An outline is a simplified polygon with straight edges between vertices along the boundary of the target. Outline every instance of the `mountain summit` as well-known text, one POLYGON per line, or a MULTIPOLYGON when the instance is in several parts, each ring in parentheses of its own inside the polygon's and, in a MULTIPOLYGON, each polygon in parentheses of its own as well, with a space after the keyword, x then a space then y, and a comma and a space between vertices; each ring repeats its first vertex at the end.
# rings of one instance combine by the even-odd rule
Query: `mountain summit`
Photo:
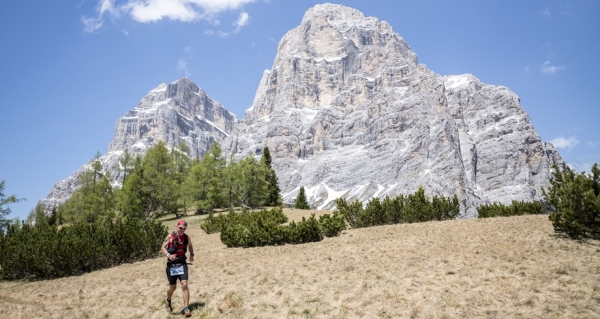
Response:
MULTIPOLYGON (((232 132, 237 119, 235 115, 227 110, 219 103, 208 97, 206 93, 188 78, 185 77, 169 84, 162 83, 143 97, 137 106, 116 121, 114 138, 110 144, 108 153, 99 158, 105 170, 108 170, 117 184, 121 183, 123 178, 121 171, 117 169, 120 158, 126 149, 131 155, 144 154, 152 146, 162 140, 171 148, 183 142, 187 145, 191 157, 202 157, 214 141, 220 142, 232 132)), ((39 202, 49 209, 67 200, 79 184, 77 176, 90 167, 87 163, 79 169, 68 178, 54 185, 47 197, 39 202)))
MULTIPOLYGON (((285 200, 292 201, 301 186, 306 187, 310 204, 320 209, 332 208, 336 197, 366 201, 370 198, 412 193, 421 185, 429 195, 451 196, 457 194, 461 200, 461 217, 475 217, 477 205, 490 202, 508 203, 512 200, 537 200, 541 198, 540 187, 548 185, 552 164, 564 165, 564 161, 551 144, 542 142, 515 94, 506 87, 484 84, 472 75, 440 76, 418 62, 416 54, 388 23, 363 15, 360 11, 339 5, 325 4, 309 8, 298 27, 290 31, 280 40, 273 67, 263 73, 252 107, 246 111, 244 119, 238 123, 234 115, 210 98, 187 78, 151 90, 138 106, 118 120, 108 154, 114 162, 125 149, 140 153, 161 139, 173 146, 184 140, 193 150, 191 156, 202 156, 214 140, 222 143, 225 154, 233 153, 239 157, 259 154, 268 145, 285 200)), ((49 200, 61 185, 63 180, 49 195, 49 200)))
POLYGON ((380 197, 411 193, 422 185, 430 195, 450 196, 458 194, 462 201, 464 218, 476 216, 476 206, 490 201, 531 200, 540 199, 540 186, 548 185, 551 164, 563 164, 562 159, 550 144, 542 142, 514 93, 505 87, 484 84, 471 75, 441 77, 417 62, 417 56, 403 39, 385 22, 364 15, 357 10, 339 5, 318 5, 307 11, 300 26, 290 31, 281 39, 272 69, 264 72, 253 105, 227 141, 226 147, 243 156, 259 153, 265 145, 269 147, 282 190, 290 201, 302 185, 310 190, 312 204, 319 208, 332 208, 334 198, 343 197, 365 201, 374 196, 380 197))

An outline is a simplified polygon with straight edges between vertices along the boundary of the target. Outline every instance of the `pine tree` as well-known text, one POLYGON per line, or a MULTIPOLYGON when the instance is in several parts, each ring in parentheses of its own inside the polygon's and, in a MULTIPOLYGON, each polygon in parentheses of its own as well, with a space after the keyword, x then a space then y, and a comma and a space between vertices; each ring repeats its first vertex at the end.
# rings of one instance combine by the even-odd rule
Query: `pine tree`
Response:
POLYGON ((549 217, 553 224, 555 231, 565 234, 572 238, 583 239, 587 238, 600 239, 600 190, 598 184, 600 180, 600 169, 596 163, 592 168, 592 174, 577 173, 567 167, 561 170, 555 166, 554 171, 550 180, 551 186, 548 190, 542 189, 544 198, 551 213, 549 217))
POLYGON ((11 213, 11 209, 7 206, 10 204, 17 203, 26 199, 18 198, 14 195, 6 197, 4 193, 5 182, 3 179, 0 183, 0 232, 4 232, 8 227, 12 223, 6 217, 11 213))
POLYGON ((264 166, 257 162, 254 157, 247 157, 240 162, 241 178, 241 203, 249 207, 258 207, 264 205, 266 198, 268 187, 265 177, 266 175, 266 170, 264 166))
POLYGON ((267 189, 268 192, 265 205, 273 207, 281 206, 282 200, 280 193, 280 189, 278 185, 278 179, 276 174, 274 170, 271 165, 271 156, 268 147, 263 148, 263 154, 261 160, 261 164, 265 166, 266 171, 266 175, 267 189))
POLYGON ((299 209, 310 209, 310 207, 307 200, 304 187, 302 186, 301 186, 297 197, 296 199, 294 208, 299 209))

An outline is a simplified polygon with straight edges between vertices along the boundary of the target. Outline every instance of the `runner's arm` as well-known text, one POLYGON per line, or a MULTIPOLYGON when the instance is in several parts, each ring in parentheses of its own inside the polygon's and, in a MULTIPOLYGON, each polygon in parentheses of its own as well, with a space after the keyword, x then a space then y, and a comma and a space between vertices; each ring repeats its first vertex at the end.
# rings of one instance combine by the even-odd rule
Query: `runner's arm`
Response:
POLYGON ((194 262, 194 251, 191 239, 191 238, 188 234, 188 249, 190 253, 190 261, 194 262))
POLYGON ((167 235, 167 236, 163 242, 161 246, 161 253, 163 253, 167 258, 169 254, 167 250, 167 246, 168 246, 171 240, 171 236, 169 235, 167 235))

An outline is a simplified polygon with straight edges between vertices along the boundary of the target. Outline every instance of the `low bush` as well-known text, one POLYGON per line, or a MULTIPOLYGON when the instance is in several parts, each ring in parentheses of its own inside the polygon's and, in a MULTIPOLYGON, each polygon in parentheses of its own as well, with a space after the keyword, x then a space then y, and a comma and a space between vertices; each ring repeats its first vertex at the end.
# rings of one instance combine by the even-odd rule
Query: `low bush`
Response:
POLYGON ((480 205, 477 209, 479 218, 488 218, 490 217, 505 216, 503 217, 522 215, 540 214, 544 213, 543 208, 541 202, 532 202, 516 201, 514 199, 510 205, 504 205, 500 203, 495 203, 480 205))
POLYGON ((275 208, 271 210, 264 210, 252 212, 246 209, 239 213, 230 210, 227 214, 223 214, 216 216, 211 213, 200 227, 207 233, 220 232, 221 241, 228 247, 254 247, 272 245, 297 244, 320 241, 326 236, 331 237, 338 236, 346 227, 343 217, 339 213, 321 215, 318 220, 313 213, 308 219, 303 217, 301 221, 297 223, 293 221, 287 225, 283 225, 288 220, 281 208, 275 208))
POLYGON ((278 207, 270 210, 250 211, 248 208, 244 207, 241 212, 237 213, 232 209, 229 209, 228 213, 223 213, 216 215, 210 212, 204 222, 200 227, 208 234, 219 232, 222 232, 224 225, 239 224, 247 225, 259 220, 265 222, 270 221, 280 225, 288 221, 288 217, 284 214, 282 209, 278 207))
POLYGON ((414 194, 406 195, 400 195, 394 198, 387 196, 382 200, 376 197, 371 199, 364 209, 361 202, 355 201, 349 204, 345 199, 341 198, 335 200, 337 208, 334 212, 340 214, 351 227, 355 228, 368 227, 382 225, 404 223, 411 223, 437 220, 439 221, 457 218, 460 206, 457 195, 449 198, 435 196, 431 199, 425 195, 424 189, 421 186, 414 194))
POLYGON ((33 226, 26 224, 21 226, 15 225, 11 226, 5 234, 0 232, 0 279, 43 279, 77 275, 96 270, 115 266, 124 263, 139 261, 156 256, 164 239, 168 233, 166 228, 159 221, 153 220, 146 221, 142 220, 125 218, 112 222, 94 223, 90 224, 81 222, 58 229, 57 225, 50 225, 46 223, 39 223, 33 226))

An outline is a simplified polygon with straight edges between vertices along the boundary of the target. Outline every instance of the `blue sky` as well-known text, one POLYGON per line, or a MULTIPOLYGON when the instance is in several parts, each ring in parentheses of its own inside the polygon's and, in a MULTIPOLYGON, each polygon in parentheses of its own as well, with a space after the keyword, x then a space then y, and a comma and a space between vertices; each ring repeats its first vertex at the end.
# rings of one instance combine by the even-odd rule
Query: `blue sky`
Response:
MULTIPOLYGON (((6 180, 5 194, 27 198, 25 202, 11 205, 13 213, 8 217, 25 219, 40 198, 44 198, 55 183, 65 178, 99 152, 105 154, 112 138, 116 120, 134 107, 147 92, 161 83, 169 83, 186 75, 241 119, 246 109, 250 107, 263 71, 272 67, 278 42, 286 32, 299 25, 305 11, 321 1, 303 0, 88 0, 57 1, 6 0, 0 11, 0 85, 3 89, 0 105, 2 148, 0 159, 0 180, 6 180)), ((578 170, 589 169, 594 162, 600 163, 600 79, 600 1, 520 1, 432 0, 418 1, 390 0, 350 1, 333 2, 356 8, 365 14, 387 21, 408 43, 423 63, 436 73, 444 75, 471 73, 485 83, 507 86, 519 95, 523 106, 544 141, 553 141, 567 162, 578 170)))

